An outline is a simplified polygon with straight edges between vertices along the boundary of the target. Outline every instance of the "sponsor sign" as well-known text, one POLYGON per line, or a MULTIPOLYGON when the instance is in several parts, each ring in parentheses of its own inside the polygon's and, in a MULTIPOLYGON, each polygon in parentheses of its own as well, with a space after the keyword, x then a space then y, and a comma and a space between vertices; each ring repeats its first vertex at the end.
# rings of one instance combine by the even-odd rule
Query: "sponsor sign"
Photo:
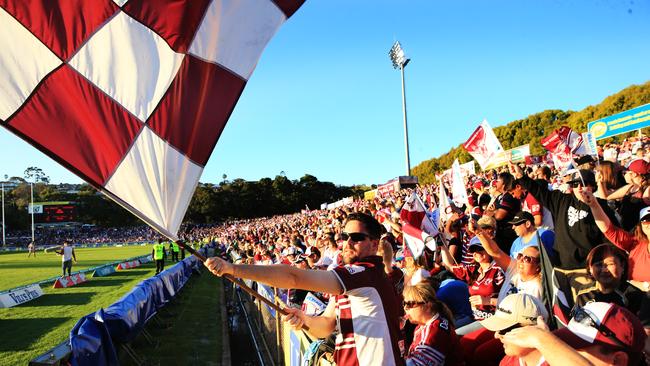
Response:
POLYGON ((130 260, 132 261, 123 262, 117 265, 115 269, 119 271, 120 270, 130 269, 132 268, 139 267, 141 264, 139 260, 130 260))
POLYGON ((502 151, 496 154, 486 167, 485 165, 484 170, 488 170, 496 168, 507 165, 511 160, 513 163, 524 162, 527 156, 530 156, 530 149, 529 144, 525 144, 506 151, 502 151))
POLYGON ((114 265, 105 265, 107 266, 100 267, 95 270, 92 276, 93 277, 104 277, 116 272, 115 267, 112 266, 114 265))
MULTIPOLYGON (((258 283, 258 293, 266 298, 272 302, 274 302, 274 295, 273 290, 271 287, 258 283)), ((271 316, 274 317, 276 316, 276 312, 275 309, 271 308, 269 305, 265 304, 266 307, 271 316)))
POLYGON ((151 255, 147 255, 147 256, 139 258, 139 262, 142 264, 149 263, 153 261, 153 260, 151 255))
POLYGON ((588 123, 588 131, 594 134, 595 138, 598 140, 636 130, 650 126, 650 104, 646 104, 623 112, 588 123))
POLYGON ((43 295, 43 292, 41 288, 38 284, 33 284, 28 286, 15 289, 0 294, 0 308, 8 308, 25 303, 39 297, 43 295))
POLYGON ((43 212, 43 205, 41 204, 30 204, 32 203, 28 204, 28 213, 31 214, 42 214, 43 212))
POLYGON ((71 276, 67 276, 58 278, 54 283, 53 288, 65 288, 73 286, 87 281, 87 280, 84 273, 76 273, 78 274, 74 274, 71 276))

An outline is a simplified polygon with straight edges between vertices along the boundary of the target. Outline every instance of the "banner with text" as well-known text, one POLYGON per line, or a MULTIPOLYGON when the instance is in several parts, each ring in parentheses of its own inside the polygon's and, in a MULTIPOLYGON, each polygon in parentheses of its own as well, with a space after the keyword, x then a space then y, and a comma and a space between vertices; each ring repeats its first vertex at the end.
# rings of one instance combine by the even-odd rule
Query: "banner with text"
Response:
POLYGON ((513 163, 524 162, 527 156, 530 156, 530 149, 529 144, 525 144, 514 148, 509 150, 503 151, 497 154, 489 163, 483 170, 488 170, 496 168, 507 165, 509 161, 512 161, 513 163))
POLYGON ((588 131, 593 133, 596 139, 599 140, 650 126, 650 104, 646 104, 629 110, 588 123, 588 131))

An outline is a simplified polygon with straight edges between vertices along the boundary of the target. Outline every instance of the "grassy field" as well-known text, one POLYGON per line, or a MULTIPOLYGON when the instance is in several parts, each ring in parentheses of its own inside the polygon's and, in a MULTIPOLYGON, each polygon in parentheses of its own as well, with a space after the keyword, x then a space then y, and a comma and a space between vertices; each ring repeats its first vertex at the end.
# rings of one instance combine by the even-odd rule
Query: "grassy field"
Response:
MULTIPOLYGON (((27 258, 27 252, 18 253, 10 252, 0 254, 0 291, 44 280, 52 277, 61 275, 61 257, 53 253, 44 253, 42 250, 38 252, 36 257, 27 258)), ((152 245, 146 246, 134 246, 116 247, 75 249, 75 251, 78 262, 73 264, 73 272, 128 258, 149 254, 152 252, 152 245)))
MULTIPOLYGON (((201 276, 193 275, 180 294, 173 302, 166 306, 160 317, 163 326, 156 322, 149 322, 146 328, 158 344, 154 345, 150 344, 140 337, 134 342, 133 347, 140 356, 145 358, 148 365, 222 365, 222 327, 226 325, 221 316, 221 298, 220 294, 223 290, 222 280, 204 270, 201 276)), ((119 355, 123 366, 131 366, 135 363, 123 353, 119 355)))
MULTIPOLYGON (((103 307, 109 306, 131 289, 134 285, 155 274, 155 266, 151 263, 140 267, 116 273, 106 277, 94 278, 85 283, 67 289, 54 289, 49 286, 43 286, 44 293, 42 297, 12 308, 0 309, 0 354, 0 365, 25 365, 31 359, 68 338, 69 332, 78 319, 103 307)), ((0 290, 34 282, 60 274, 60 257, 53 254, 42 254, 41 250, 36 259, 27 257, 26 253, 0 254, 0 290)), ((150 253, 150 247, 135 247, 79 249, 77 255, 79 262, 72 269, 76 270, 97 266, 105 263, 150 253)))

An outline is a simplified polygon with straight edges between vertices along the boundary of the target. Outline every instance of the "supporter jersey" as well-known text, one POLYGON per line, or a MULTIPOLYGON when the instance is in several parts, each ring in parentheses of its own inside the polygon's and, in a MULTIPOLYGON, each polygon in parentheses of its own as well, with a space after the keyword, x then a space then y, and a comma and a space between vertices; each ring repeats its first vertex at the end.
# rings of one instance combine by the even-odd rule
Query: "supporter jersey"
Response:
MULTIPOLYGON (((477 278, 473 279, 472 273, 475 265, 466 266, 462 265, 454 268, 454 274, 460 279, 469 284, 469 292, 470 296, 477 295, 492 297, 497 296, 505 280, 504 272, 501 268, 497 266, 495 262, 492 262, 489 268, 482 272, 477 278)), ((482 320, 492 315, 496 308, 491 305, 482 305, 472 309, 475 320, 482 320)))
POLYGON ((334 296, 338 333, 336 337, 336 344, 334 356, 336 364, 340 366, 353 365, 403 365, 398 344, 400 336, 399 327, 399 303, 392 284, 385 275, 382 258, 378 256, 371 256, 352 264, 337 267, 333 269, 343 288, 343 294, 334 296))
POLYGON ((446 365, 463 365, 460 343, 455 331, 450 325, 447 319, 444 319, 437 314, 424 325, 419 325, 415 330, 414 337, 408 352, 406 359, 406 366, 423 366, 446 365))
POLYGON ((530 213, 534 216, 538 215, 542 215, 542 222, 541 226, 549 230, 553 230, 554 226, 553 220, 550 211, 542 206, 539 202, 532 194, 527 193, 522 203, 522 210, 530 213))

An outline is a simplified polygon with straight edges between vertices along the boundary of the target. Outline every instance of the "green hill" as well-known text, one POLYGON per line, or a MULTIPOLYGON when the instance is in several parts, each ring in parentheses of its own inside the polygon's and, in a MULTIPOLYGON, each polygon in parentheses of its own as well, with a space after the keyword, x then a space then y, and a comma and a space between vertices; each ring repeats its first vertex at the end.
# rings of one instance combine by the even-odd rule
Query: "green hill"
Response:
MULTIPOLYGON (((567 125, 576 131, 582 132, 586 131, 587 123, 631 108, 650 103, 650 81, 640 85, 632 85, 615 94, 604 99, 601 103, 587 107, 580 111, 548 110, 531 115, 523 119, 513 121, 504 126, 494 128, 495 133, 505 149, 511 148, 530 143, 531 154, 540 155, 545 152, 539 141, 553 130, 563 125, 567 125)), ((462 146, 462 143, 441 156, 424 161, 412 169, 412 174, 418 176, 420 183, 427 184, 435 182, 435 173, 449 168, 457 157, 460 163, 468 162, 472 159, 462 146)), ((621 135, 610 139, 616 141, 622 139, 627 135, 621 135)))

